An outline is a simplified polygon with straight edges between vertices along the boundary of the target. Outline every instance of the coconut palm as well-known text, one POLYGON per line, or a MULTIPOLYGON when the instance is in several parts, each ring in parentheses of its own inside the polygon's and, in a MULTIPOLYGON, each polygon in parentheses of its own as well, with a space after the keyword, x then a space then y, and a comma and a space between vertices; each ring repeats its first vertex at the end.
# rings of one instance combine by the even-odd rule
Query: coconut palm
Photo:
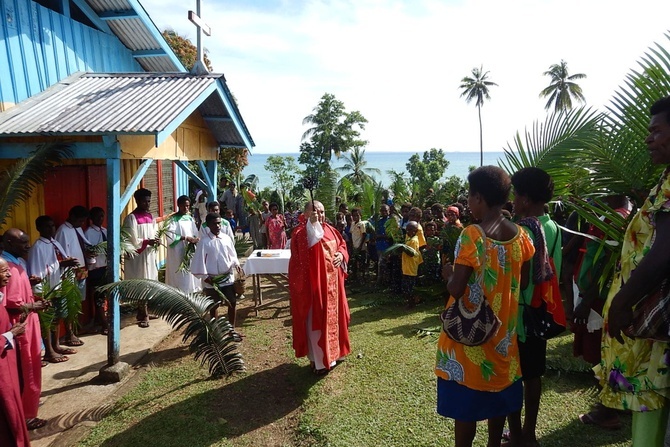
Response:
POLYGON ((372 180, 371 174, 381 175, 380 169, 367 167, 367 162, 364 158, 365 154, 365 150, 358 147, 354 147, 349 155, 343 154, 342 157, 346 163, 341 167, 336 168, 337 171, 349 173, 342 177, 350 180, 355 185, 361 185, 367 181, 372 180))
POLYGON ((549 67, 549 70, 544 72, 543 75, 551 77, 551 81, 550 85, 541 91, 540 96, 542 98, 550 97, 544 108, 548 110, 553 106, 556 112, 568 110, 572 109, 572 102, 573 98, 577 100, 581 103, 585 102, 581 87, 573 81, 586 78, 585 74, 581 73, 569 75, 567 64, 563 59, 559 64, 554 64, 549 67))
POLYGON ((476 67, 472 69, 471 76, 467 76, 462 79, 459 88, 462 90, 461 97, 465 97, 467 104, 474 100, 478 110, 480 134, 480 166, 483 166, 483 136, 481 114, 481 108, 484 104, 484 100, 490 100, 489 87, 497 86, 497 84, 487 79, 489 71, 483 72, 483 65, 478 68, 476 67))

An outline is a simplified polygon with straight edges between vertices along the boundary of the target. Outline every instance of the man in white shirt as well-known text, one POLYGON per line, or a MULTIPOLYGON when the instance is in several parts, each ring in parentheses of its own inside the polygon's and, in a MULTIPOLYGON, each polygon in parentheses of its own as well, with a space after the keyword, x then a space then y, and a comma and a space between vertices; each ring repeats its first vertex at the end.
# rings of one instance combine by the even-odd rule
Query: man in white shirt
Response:
MULTIPOLYGON (((221 223, 221 232, 229 236, 234 244, 235 238, 231 226, 227 220, 223 219, 221 223)), ((215 213, 220 215, 220 205, 218 201, 212 201, 207 204, 208 213, 215 213)), ((205 220, 203 218, 203 222, 199 231, 199 238, 203 239, 207 236, 210 231, 206 224, 205 220)))
MULTIPOLYGON (((203 293, 217 302, 223 301, 218 293, 223 294, 228 302, 228 319, 233 327, 235 327, 236 295, 234 291, 235 267, 240 265, 232 240, 221 232, 221 216, 215 213, 209 213, 206 217, 206 224, 209 229, 208 233, 198 244, 191 265, 191 271, 193 275, 203 280, 203 293)), ((218 305, 211 310, 211 317, 215 319, 218 305)))

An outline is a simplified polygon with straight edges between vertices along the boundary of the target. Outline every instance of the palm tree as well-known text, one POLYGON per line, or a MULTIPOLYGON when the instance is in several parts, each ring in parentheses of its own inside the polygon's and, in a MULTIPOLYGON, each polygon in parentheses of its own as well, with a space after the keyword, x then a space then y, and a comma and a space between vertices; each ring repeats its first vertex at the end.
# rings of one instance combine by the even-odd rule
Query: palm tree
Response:
MULTIPOLYGON (((329 163, 333 153, 337 156, 355 147, 363 146, 366 142, 359 139, 360 133, 357 129, 364 130, 367 120, 359 111, 346 112, 344 103, 336 99, 334 95, 326 93, 322 97, 318 106, 313 109, 313 113, 303 119, 303 124, 312 126, 303 133, 302 141, 310 143, 301 148, 301 152, 311 152, 310 156, 316 159, 311 161, 316 164, 329 163)), ((304 164, 306 160, 301 157, 300 162, 304 164)))
POLYGON ((381 175, 381 171, 376 168, 371 168, 367 167, 367 162, 364 158, 365 150, 358 147, 354 147, 349 155, 341 155, 345 162, 345 164, 341 167, 336 168, 337 171, 349 173, 343 176, 343 178, 347 178, 355 185, 362 185, 365 181, 372 180, 370 174, 374 174, 381 175))
POLYGON ((475 100, 478 111, 480 134, 480 166, 483 166, 483 136, 481 116, 481 108, 483 105, 485 99, 490 100, 489 87, 493 86, 497 86, 497 84, 487 79, 489 72, 483 72, 483 66, 472 68, 471 77, 467 76, 462 79, 459 88, 463 90, 461 97, 465 97, 468 104, 474 99, 475 100))
POLYGON ((550 97, 545 107, 548 110, 553 103, 555 112, 570 110, 572 107, 572 98, 576 99, 581 103, 585 102, 581 87, 573 81, 586 78, 585 74, 581 73, 569 75, 567 64, 563 59, 559 64, 552 64, 549 69, 542 74, 551 78, 551 82, 549 86, 542 90, 539 97, 543 98, 550 97))

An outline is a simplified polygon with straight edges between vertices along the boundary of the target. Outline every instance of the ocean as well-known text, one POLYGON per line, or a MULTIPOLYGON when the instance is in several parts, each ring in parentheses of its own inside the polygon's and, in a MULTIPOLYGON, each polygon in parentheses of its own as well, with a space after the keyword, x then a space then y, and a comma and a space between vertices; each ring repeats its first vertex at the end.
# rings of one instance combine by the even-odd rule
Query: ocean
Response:
MULTIPOLYGON (((391 178, 386 171, 406 172, 406 164, 411 156, 417 152, 372 152, 366 151, 364 157, 367 162, 367 167, 379 169, 382 173, 381 178, 374 174, 370 174, 385 185, 390 184, 391 178)), ((450 162, 445 174, 445 178, 455 175, 464 179, 468 176, 470 166, 479 166, 480 158, 480 152, 445 152, 446 159, 450 162)), ((253 154, 248 157, 249 164, 242 173, 242 179, 254 173, 259 179, 259 190, 273 185, 271 174, 264 169, 267 158, 271 155, 291 156, 298 160, 299 153, 280 153, 278 154, 253 154)), ((498 165, 498 161, 504 157, 504 152, 484 152, 484 165, 498 165)), ((344 159, 332 158, 333 167, 340 167, 345 164, 344 159)))

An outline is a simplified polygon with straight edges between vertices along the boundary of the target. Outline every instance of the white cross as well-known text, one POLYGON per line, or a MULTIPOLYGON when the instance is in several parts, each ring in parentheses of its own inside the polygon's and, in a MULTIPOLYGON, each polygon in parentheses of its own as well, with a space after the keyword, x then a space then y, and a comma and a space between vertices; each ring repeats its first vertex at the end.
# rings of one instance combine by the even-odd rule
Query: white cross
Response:
POLYGON ((204 51, 202 43, 202 36, 203 32, 206 36, 211 36, 211 28, 206 24, 204 22, 201 17, 201 0, 196 0, 196 12, 189 10, 188 15, 189 20, 197 27, 197 59, 191 71, 192 74, 200 75, 209 73, 204 62, 204 51))

